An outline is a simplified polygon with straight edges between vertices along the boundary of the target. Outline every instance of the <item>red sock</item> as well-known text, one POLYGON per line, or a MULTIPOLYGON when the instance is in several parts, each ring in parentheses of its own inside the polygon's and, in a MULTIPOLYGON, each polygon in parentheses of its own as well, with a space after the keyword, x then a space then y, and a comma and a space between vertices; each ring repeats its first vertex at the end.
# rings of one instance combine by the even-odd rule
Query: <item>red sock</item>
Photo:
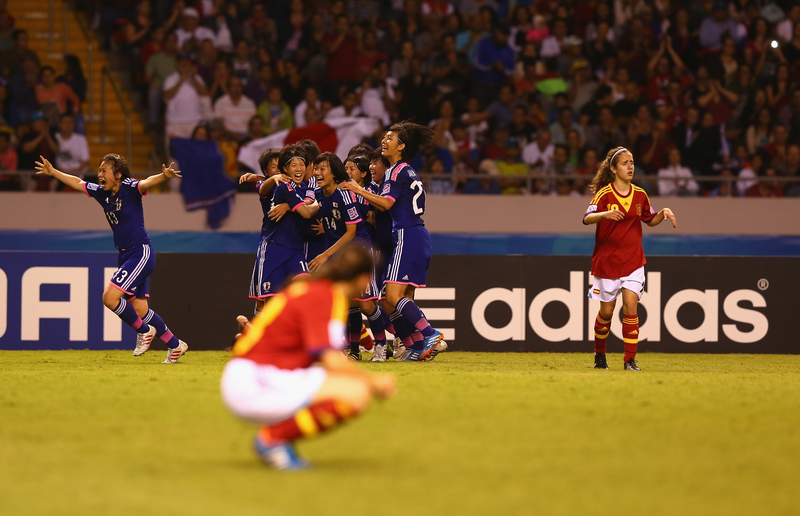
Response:
POLYGON ((297 412, 294 416, 275 424, 261 427, 258 434, 260 439, 266 443, 278 441, 293 441, 302 437, 312 437, 320 433, 328 431, 355 414, 347 403, 336 400, 327 400, 312 405, 297 412))
POLYGON ((595 334, 595 338, 594 349, 595 353, 606 354, 606 347, 607 339, 610 329, 610 322, 603 319, 598 312, 596 319, 594 328, 595 334))
POLYGON ((625 353, 624 356, 624 361, 626 362, 636 356, 638 344, 639 324, 638 315, 634 314, 632 315, 623 315, 623 336, 625 353))
POLYGON ((364 347, 368 351, 373 349, 374 342, 370 334, 367 330, 365 326, 362 324, 360 339, 360 345, 364 347))

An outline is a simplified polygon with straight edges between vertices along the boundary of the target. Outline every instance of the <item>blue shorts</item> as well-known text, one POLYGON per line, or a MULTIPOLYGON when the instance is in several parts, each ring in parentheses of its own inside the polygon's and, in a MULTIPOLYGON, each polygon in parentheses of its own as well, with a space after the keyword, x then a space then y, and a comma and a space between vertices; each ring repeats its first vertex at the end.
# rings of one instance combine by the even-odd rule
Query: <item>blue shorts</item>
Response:
POLYGON ((306 262, 308 263, 328 249, 328 246, 323 235, 318 235, 313 238, 307 239, 304 244, 304 254, 306 262))
POLYGON ((156 256, 150 244, 144 244, 120 251, 118 259, 118 269, 111 277, 110 284, 124 292, 126 298, 149 298, 148 278, 155 268, 156 256))
POLYGON ((251 281, 249 297, 256 299, 263 299, 277 294, 285 285, 288 281, 300 275, 308 274, 308 268, 302 251, 295 251, 268 240, 262 240, 259 247, 251 281))
POLYGON ((398 229, 393 232, 395 248, 388 262, 384 282, 411 285, 417 287, 425 287, 432 253, 430 234, 424 226, 420 225, 402 229, 398 229))

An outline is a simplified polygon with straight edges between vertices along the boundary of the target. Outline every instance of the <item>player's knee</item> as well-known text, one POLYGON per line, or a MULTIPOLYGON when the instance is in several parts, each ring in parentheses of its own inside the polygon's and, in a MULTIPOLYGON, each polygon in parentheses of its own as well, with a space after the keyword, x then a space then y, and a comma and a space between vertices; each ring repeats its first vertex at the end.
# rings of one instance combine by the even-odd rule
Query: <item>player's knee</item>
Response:
POLYGON ((104 304, 108 308, 112 310, 116 309, 119 304, 119 299, 114 292, 108 290, 104 292, 102 300, 104 304))
POLYGON ((623 313, 626 315, 636 315, 637 313, 637 308, 638 304, 635 300, 634 302, 626 303, 623 306, 623 313))

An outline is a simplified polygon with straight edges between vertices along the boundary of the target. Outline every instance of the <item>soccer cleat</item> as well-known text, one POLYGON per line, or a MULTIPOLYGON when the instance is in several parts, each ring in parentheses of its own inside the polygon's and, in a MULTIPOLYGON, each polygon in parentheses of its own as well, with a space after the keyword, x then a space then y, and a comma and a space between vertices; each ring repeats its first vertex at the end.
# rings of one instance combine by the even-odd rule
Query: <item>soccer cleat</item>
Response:
POLYGON ((599 369, 609 369, 607 362, 605 353, 595 353, 594 358, 594 368, 599 369))
POLYGON ((169 349, 166 359, 161 363, 169 364, 176 363, 181 356, 185 354, 188 350, 188 346, 184 341, 179 341, 179 345, 175 348, 169 349))
POLYGON ((136 347, 133 352, 133 356, 140 356, 148 351, 153 339, 156 334, 156 329, 154 326, 150 326, 150 330, 146 333, 137 333, 136 347))
POLYGON ((348 351, 345 354, 346 358, 349 360, 357 361, 361 361, 362 359, 360 353, 360 352, 355 353, 348 351))
POLYGON ((434 330, 435 333, 424 340, 424 347, 420 357, 420 360, 426 361, 431 355, 433 351, 441 341, 443 338, 443 334, 437 330, 434 330))
POLYGON ((370 360, 372 362, 385 362, 387 358, 386 355, 386 344, 376 344, 373 348, 373 354, 370 360))
POLYGON ((406 348, 402 342, 402 340, 398 338, 394 338, 392 345, 392 354, 395 358, 399 360, 406 352, 406 348))
POLYGON ((635 371, 639 371, 641 370, 638 366, 634 358, 631 358, 631 359, 625 362, 624 363, 624 369, 627 370, 635 371))
POLYGON ((421 354, 425 350, 415 350, 407 348, 402 355, 396 355, 397 360, 404 361, 420 361, 421 354))
POLYGON ((302 470, 307 469, 311 466, 307 461, 300 459, 291 443, 277 443, 268 445, 261 442, 257 435, 254 442, 254 449, 256 454, 261 461, 277 470, 302 470))
POLYGON ((431 353, 428 358, 422 360, 424 361, 432 361, 438 354, 443 352, 448 349, 448 344, 442 339, 433 349, 431 353))

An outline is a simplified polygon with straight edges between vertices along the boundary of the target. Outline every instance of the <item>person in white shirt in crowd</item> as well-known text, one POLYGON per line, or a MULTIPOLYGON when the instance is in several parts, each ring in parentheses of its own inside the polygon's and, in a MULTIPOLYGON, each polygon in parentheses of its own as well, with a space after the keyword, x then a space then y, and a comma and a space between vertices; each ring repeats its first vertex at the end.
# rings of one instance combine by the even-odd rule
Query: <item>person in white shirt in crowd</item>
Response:
POLYGON ((223 122, 226 130, 231 133, 239 139, 246 138, 248 131, 248 125, 251 118, 255 115, 257 111, 255 103, 243 94, 243 85, 241 79, 235 76, 230 76, 227 82, 227 93, 218 99, 214 104, 214 114, 215 118, 223 122))
POLYGON ((306 118, 306 111, 310 106, 316 109, 318 114, 321 109, 321 103, 317 89, 313 86, 308 86, 305 91, 304 98, 295 108, 294 113, 294 118, 296 127, 300 127, 307 125, 305 120, 306 118))
POLYGON ((391 126, 391 119, 385 105, 384 99, 387 94, 384 85, 380 80, 370 76, 365 79, 361 88, 356 91, 361 100, 361 105, 362 113, 366 116, 379 119, 384 126, 391 126))
POLYGON ((75 117, 68 113, 61 116, 58 133, 56 133, 55 138, 59 145, 59 149, 55 159, 55 166, 60 170, 66 173, 79 177, 83 177, 89 171, 90 159, 89 148, 86 136, 74 132, 75 124, 75 117))
POLYGON ((551 135, 548 129, 540 129, 535 140, 523 148, 522 157, 523 161, 532 167, 542 167, 550 162, 555 151, 555 146, 551 141, 551 135))
POLYGON ((342 98, 342 104, 331 109, 325 117, 325 121, 346 117, 354 117, 361 116, 363 113, 358 96, 354 89, 348 89, 344 94, 342 98))
POLYGON ((559 56, 561 54, 562 48, 568 44, 567 31, 567 26, 565 20, 561 19, 556 19, 553 23, 553 28, 552 35, 544 39, 541 46, 540 55, 543 58, 550 58, 559 56))
POLYGON ((658 191, 660 196, 696 196, 699 191, 699 184, 694 180, 692 172, 689 168, 681 166, 681 154, 679 149, 674 148, 669 151, 668 158, 668 166, 658 170, 658 191))
POLYGON ((191 50, 195 51, 199 50, 200 43, 205 40, 211 40, 216 46, 217 42, 217 37, 213 30, 207 27, 200 25, 200 16, 197 10, 191 7, 188 7, 184 9, 181 21, 181 27, 175 31, 178 38, 178 47, 182 50, 187 50, 187 43, 191 50))
POLYGON ((785 43, 791 41, 793 37, 793 28, 796 23, 800 22, 800 5, 794 3, 789 9, 787 16, 782 21, 776 25, 775 31, 781 43, 785 43))
POLYGON ((176 59, 177 71, 167 77, 164 81, 164 98, 166 102, 166 126, 165 130, 167 151, 169 152, 169 142, 172 137, 190 138, 194 128, 203 118, 203 98, 208 96, 208 90, 202 78, 197 74, 196 67, 188 53, 180 53, 176 59))

